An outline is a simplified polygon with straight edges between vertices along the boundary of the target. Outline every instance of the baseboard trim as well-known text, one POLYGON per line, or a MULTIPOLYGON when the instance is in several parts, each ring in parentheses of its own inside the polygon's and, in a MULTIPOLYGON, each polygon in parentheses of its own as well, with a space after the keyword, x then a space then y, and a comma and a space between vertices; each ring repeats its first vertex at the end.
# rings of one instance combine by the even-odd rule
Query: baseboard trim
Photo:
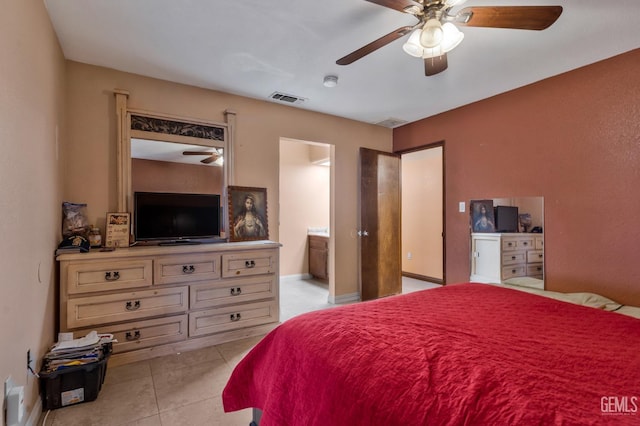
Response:
POLYGON ((406 277, 437 284, 444 285, 444 280, 442 279, 437 278, 408 272, 402 271, 401 275, 406 277))
POLYGON ((356 302, 360 301, 360 294, 358 293, 350 293, 352 294, 348 294, 337 296, 329 295, 328 300, 329 303, 334 304, 342 304, 356 302))
POLYGON ((313 278, 311 274, 292 274, 290 275, 281 275, 280 277, 280 281, 292 281, 296 280, 309 279, 313 278))

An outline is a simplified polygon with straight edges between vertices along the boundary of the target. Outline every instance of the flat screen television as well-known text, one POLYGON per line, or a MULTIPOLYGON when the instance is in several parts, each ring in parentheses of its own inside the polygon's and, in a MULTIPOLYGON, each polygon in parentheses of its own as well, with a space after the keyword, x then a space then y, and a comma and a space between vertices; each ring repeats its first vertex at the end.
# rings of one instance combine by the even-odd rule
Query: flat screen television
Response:
POLYGON ((162 244, 184 244, 206 242, 220 239, 221 223, 221 212, 220 195, 212 194, 142 192, 134 192, 134 235, 136 242, 156 242, 162 244))
POLYGON ((497 232, 518 232, 518 207, 510 206, 495 206, 494 209, 494 213, 495 227, 497 232))

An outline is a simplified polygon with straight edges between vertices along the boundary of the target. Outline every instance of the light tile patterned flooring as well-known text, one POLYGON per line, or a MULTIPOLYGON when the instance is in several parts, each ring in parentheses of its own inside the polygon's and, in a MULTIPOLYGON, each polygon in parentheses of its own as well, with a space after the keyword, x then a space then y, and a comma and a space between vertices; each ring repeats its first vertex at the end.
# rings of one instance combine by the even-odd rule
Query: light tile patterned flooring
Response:
MULTIPOLYGON (((149 360, 115 367, 107 367, 106 379, 97 400, 63 408, 44 413, 38 424, 45 426, 195 426, 203 425, 248 426, 251 420, 251 409, 230 413, 223 413, 221 393, 234 367, 251 348, 259 341, 257 337, 149 360)), ((281 321, 302 313, 336 306, 327 303, 327 285, 313 280, 285 280, 281 281, 281 321)), ((403 293, 440 286, 404 277, 403 282, 403 293)))

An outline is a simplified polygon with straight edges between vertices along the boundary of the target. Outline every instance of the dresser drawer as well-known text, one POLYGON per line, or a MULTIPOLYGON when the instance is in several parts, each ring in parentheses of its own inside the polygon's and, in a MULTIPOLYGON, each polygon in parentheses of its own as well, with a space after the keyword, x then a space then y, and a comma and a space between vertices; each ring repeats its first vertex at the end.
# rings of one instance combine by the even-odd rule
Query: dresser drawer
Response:
POLYGON ((535 248, 535 245, 534 240, 531 236, 527 238, 519 238, 517 244, 518 242, 518 249, 527 249, 527 250, 535 248))
POLYGON ((527 265, 527 276, 534 276, 534 277, 543 275, 543 265, 544 264, 540 263, 539 264, 535 264, 527 265))
MULTIPOLYGON (((188 314, 184 314, 148 320, 144 320, 126 324, 111 325, 100 327, 97 331, 100 333, 109 333, 114 335, 114 339, 118 342, 113 344, 113 353, 119 353, 170 343, 182 341, 186 340, 188 335, 188 314)), ((88 329, 80 330, 74 332, 74 338, 83 337, 95 328, 88 329)))
POLYGON ((118 294, 76 298, 67 300, 67 328, 86 327, 115 322, 129 321, 142 318, 185 312, 188 308, 188 287, 177 287, 118 294))
POLYGON ((277 280, 274 274, 268 275, 234 279, 198 284, 194 284, 190 286, 190 309, 198 309, 231 304, 236 303, 242 303, 256 300, 273 298, 275 295, 276 282, 277 280))
POLYGON ((220 255, 215 253, 205 253, 203 254, 193 254, 182 256, 173 256, 159 257, 155 259, 154 267, 155 273, 154 284, 165 284, 186 282, 216 279, 220 277, 220 255))
POLYGON ((141 287, 147 287, 152 285, 152 259, 141 259, 139 260, 123 260, 104 262, 88 262, 68 263, 66 270, 66 279, 63 279, 62 286, 66 281, 68 294, 73 294, 97 292, 116 290, 123 290, 141 287))
POLYGON ((518 248, 518 243, 517 239, 513 238, 503 238, 502 241, 502 250, 505 251, 517 250, 518 248))
POLYGON ((527 263, 542 263, 543 261, 544 256, 542 250, 531 250, 527 252, 527 263))
POLYGON ((544 248, 544 238, 540 236, 537 236, 534 238, 535 242, 535 249, 538 250, 543 250, 544 248))
POLYGON ((521 263, 525 263, 527 257, 526 252, 521 252, 516 251, 512 252, 508 252, 503 254, 502 257, 502 264, 505 265, 511 265, 521 263))
POLYGON ((516 266, 511 266, 503 267, 502 270, 502 280, 503 280, 514 277, 526 276, 526 266, 524 265, 520 265, 516 266))
POLYGON ((278 321, 278 301, 269 301, 267 302, 261 302, 231 306, 215 309, 193 312, 189 314, 189 336, 198 336, 265 324, 278 321))
POLYGON ((534 239, 531 237, 507 237, 502 240, 502 247, 503 251, 518 250, 525 250, 534 248, 534 239))
POLYGON ((222 276, 226 278, 240 276, 266 274, 275 273, 277 269, 277 250, 257 250, 253 251, 245 251, 222 255, 222 276))

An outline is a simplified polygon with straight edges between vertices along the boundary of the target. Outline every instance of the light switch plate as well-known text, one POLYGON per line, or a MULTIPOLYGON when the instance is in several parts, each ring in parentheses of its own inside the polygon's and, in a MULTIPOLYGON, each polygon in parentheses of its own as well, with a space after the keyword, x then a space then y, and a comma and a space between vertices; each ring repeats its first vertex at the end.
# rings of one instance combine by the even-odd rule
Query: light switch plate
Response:
POLYGON ((463 200, 463 202, 459 202, 459 212, 464 213, 466 210, 466 204, 463 200))

